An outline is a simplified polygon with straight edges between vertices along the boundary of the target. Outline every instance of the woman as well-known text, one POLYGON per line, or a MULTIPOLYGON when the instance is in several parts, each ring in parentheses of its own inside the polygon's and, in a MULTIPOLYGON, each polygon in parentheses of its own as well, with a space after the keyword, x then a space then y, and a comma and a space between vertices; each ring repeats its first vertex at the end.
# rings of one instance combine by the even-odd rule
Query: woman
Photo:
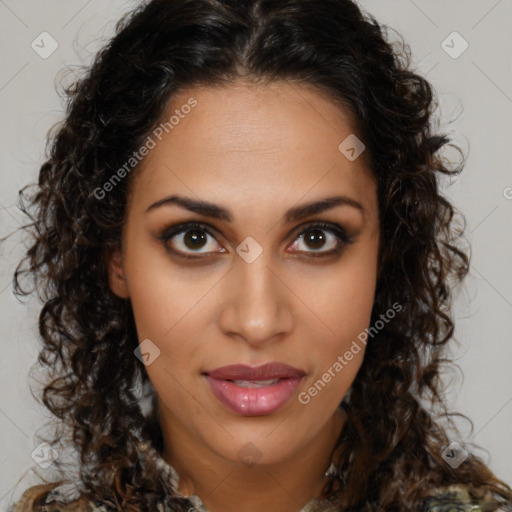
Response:
POLYGON ((476 457, 450 441, 433 408, 447 413, 439 382, 440 365, 453 332, 450 279, 459 283, 468 272, 469 259, 458 243, 461 236, 453 222, 454 208, 438 189, 439 177, 458 173, 438 154, 449 138, 432 132, 433 90, 427 81, 410 70, 406 51, 387 42, 379 24, 350 0, 264 1, 153 0, 122 20, 115 37, 99 53, 88 74, 71 89, 68 115, 52 142, 51 156, 42 166, 36 191, 24 207, 33 217, 34 242, 15 273, 17 293, 31 293, 18 281, 24 273, 35 279, 44 302, 39 327, 45 344, 39 360, 50 370, 42 401, 60 422, 52 445, 58 453, 74 447, 80 458, 75 466, 53 461, 63 478, 28 489, 14 510, 176 511, 247 512, 439 510, 511 510, 512 491, 476 457))

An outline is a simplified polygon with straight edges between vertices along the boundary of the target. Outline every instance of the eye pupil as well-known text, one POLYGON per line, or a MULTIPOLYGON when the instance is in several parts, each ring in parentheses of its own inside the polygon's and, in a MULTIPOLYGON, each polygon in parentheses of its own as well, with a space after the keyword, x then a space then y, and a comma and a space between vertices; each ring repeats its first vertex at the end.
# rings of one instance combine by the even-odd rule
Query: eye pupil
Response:
POLYGON ((322 230, 315 229, 307 232, 309 236, 305 236, 305 242, 309 244, 313 248, 317 249, 322 247, 325 242, 325 236, 322 230))
POLYGON ((206 242, 206 237, 205 233, 199 230, 188 230, 184 236, 184 241, 188 248, 195 249, 202 247, 202 243, 206 242), (192 234, 192 236, 188 235, 192 234))

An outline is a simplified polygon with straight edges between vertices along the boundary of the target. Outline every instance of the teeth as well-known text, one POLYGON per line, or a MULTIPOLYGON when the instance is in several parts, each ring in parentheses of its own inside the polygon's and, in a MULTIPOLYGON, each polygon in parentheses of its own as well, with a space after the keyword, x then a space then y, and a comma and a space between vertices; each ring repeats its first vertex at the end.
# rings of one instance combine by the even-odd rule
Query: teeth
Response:
POLYGON ((279 382, 279 377, 278 379, 268 380, 255 381, 237 380, 232 381, 237 385, 241 387, 254 388, 262 387, 266 386, 273 385, 279 382))

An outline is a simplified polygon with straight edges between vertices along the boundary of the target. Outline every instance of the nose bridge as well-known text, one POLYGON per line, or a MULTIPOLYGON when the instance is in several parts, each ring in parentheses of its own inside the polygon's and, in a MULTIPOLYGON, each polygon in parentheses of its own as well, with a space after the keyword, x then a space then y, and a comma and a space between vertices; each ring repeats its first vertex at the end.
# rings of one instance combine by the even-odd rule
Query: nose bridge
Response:
POLYGON ((230 273, 228 309, 230 313, 224 315, 222 328, 227 332, 239 334, 247 341, 254 344, 259 344, 271 339, 277 334, 281 334, 291 327, 291 316, 290 305, 286 303, 286 293, 283 289, 283 284, 273 273, 270 251, 263 251, 254 261, 248 262, 242 257, 238 257, 233 264, 237 267, 230 273))

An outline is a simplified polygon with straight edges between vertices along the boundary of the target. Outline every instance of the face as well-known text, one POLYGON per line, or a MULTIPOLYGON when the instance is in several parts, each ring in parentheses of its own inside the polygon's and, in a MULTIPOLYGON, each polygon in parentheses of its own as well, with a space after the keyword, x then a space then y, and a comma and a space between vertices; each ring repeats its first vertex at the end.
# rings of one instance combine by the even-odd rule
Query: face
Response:
POLYGON ((274 463, 311 445, 332 418, 361 366, 365 346, 357 338, 369 325, 377 276, 379 226, 376 185, 363 155, 351 161, 337 146, 354 132, 350 118, 328 98, 310 88, 281 83, 263 86, 233 84, 225 88, 192 88, 174 97, 165 120, 175 115, 171 125, 152 134, 151 148, 132 180, 121 250, 111 254, 109 261, 110 285, 115 294, 131 299, 141 349, 147 359, 145 368, 160 399, 162 419, 175 436, 186 433, 188 442, 233 462, 240 459, 240 452, 252 442, 262 463, 274 463), (269 378, 269 374, 258 375, 232 374, 211 378, 213 370, 229 365, 259 366, 274 361, 300 370, 299 374, 281 375, 277 384, 246 382, 269 378), (329 205, 321 201, 338 198, 329 205))

